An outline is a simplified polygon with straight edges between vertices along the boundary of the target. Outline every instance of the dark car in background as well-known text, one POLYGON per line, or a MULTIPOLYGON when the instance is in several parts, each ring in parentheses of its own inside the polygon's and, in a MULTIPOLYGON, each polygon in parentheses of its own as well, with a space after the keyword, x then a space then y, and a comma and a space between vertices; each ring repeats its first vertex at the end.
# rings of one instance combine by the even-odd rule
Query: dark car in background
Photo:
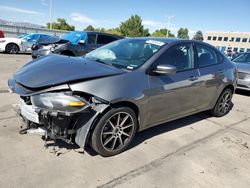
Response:
POLYGON ((236 66, 214 47, 202 42, 187 40, 160 38, 144 38, 129 38, 116 41, 101 47, 87 54, 83 57, 67 57, 53 54, 39 58, 25 65, 15 73, 14 77, 8 81, 10 90, 21 96, 20 115, 28 122, 28 128, 41 128, 46 139, 61 139, 69 143, 74 142, 83 148, 87 145, 91 146, 95 151, 104 156, 112 156, 125 150, 133 139, 137 132, 148 128, 157 125, 203 111, 210 110, 213 116, 220 117, 226 115, 230 110, 232 106, 231 100, 236 86, 237 73, 236 66))
POLYGON ((70 56, 81 56, 99 47, 119 39, 123 38, 123 37, 106 33, 98 32, 70 32, 61 38, 51 37, 48 38, 43 40, 38 41, 37 44, 33 45, 32 50, 32 58, 34 59, 52 53, 70 56))
POLYGON ((238 76, 237 89, 245 90, 250 91, 250 52, 245 52, 247 53, 242 53, 237 56, 236 58, 232 59, 232 60, 236 65, 238 68, 238 76))

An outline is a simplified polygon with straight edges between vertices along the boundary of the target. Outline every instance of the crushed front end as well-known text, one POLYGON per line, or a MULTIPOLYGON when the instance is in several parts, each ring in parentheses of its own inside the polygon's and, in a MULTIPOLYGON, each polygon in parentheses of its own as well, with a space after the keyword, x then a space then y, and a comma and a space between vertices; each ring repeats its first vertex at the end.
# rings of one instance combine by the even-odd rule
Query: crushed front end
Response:
POLYGON ((26 123, 27 127, 24 129, 28 132, 39 132, 39 134, 44 136, 45 141, 48 140, 52 140, 56 141, 58 139, 62 140, 68 143, 75 143, 81 147, 85 147, 89 132, 96 118, 108 105, 105 101, 96 97, 86 94, 69 91, 53 91, 27 96, 21 96, 21 101, 17 108, 18 114, 23 118, 26 123))

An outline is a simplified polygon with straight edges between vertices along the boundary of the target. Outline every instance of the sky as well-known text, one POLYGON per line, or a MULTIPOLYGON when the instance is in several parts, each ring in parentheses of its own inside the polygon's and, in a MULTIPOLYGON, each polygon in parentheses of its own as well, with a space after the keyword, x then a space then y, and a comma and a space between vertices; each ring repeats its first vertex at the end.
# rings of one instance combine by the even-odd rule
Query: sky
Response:
MULTIPOLYGON (((52 21, 56 21, 57 18, 65 18, 70 25, 75 25, 77 30, 83 30, 86 26, 91 25, 95 27, 113 28, 118 26, 121 22, 126 20, 132 15, 136 14, 141 16, 144 27, 149 29, 152 32, 157 29, 169 27, 172 33, 176 33, 180 27, 185 27, 189 29, 191 36, 196 30, 209 31, 229 31, 250 32, 250 25, 249 21, 250 15, 250 0, 170 0, 105 0, 51 0, 52 4, 52 21)), ((37 24, 45 26, 48 21, 49 23, 49 0, 0 0, 0 19, 4 19, 12 21, 23 21, 37 24)))

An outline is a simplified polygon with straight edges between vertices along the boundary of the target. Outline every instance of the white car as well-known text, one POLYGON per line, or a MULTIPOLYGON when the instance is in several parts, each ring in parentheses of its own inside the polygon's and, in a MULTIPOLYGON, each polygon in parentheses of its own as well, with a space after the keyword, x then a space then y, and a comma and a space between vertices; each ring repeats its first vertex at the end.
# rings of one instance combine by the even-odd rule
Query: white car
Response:
POLYGON ((19 52, 24 53, 31 53, 31 46, 37 42, 38 40, 49 37, 51 36, 44 34, 32 33, 34 34, 24 35, 22 37, 16 38, 1 38, 0 41, 0 52, 4 52, 12 54, 15 54, 19 52))

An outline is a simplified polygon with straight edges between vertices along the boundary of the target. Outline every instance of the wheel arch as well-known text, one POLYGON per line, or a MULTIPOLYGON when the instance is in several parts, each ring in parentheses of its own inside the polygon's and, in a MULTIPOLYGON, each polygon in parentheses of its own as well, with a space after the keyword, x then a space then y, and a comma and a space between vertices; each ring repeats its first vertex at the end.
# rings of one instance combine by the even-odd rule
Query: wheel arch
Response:
POLYGON ((221 93, 226 89, 231 89, 231 90, 234 94, 235 88, 232 84, 229 84, 225 86, 221 93))
POLYGON ((17 43, 13 42, 10 42, 6 44, 5 49, 5 53, 6 51, 6 49, 8 45, 13 44, 17 46, 18 48, 18 53, 20 51, 20 47, 17 43))
POLYGON ((225 85, 223 89, 222 89, 214 103, 211 105, 211 109, 213 109, 217 103, 220 97, 224 90, 225 91, 226 89, 230 89, 232 92, 233 94, 235 90, 235 86, 234 88, 233 84, 227 84, 226 87, 225 85))
POLYGON ((109 106, 108 106, 99 114, 97 116, 93 122, 90 128, 88 133, 87 134, 85 145, 84 147, 85 147, 90 144, 91 140, 92 139, 90 139, 94 129, 97 124, 98 120, 100 120, 101 117, 111 109, 113 108, 124 107, 128 107, 132 109, 134 111, 137 118, 137 120, 138 126, 136 131, 137 133, 140 127, 140 114, 138 106, 134 103, 130 101, 116 101, 118 102, 110 103, 109 102, 109 106))

